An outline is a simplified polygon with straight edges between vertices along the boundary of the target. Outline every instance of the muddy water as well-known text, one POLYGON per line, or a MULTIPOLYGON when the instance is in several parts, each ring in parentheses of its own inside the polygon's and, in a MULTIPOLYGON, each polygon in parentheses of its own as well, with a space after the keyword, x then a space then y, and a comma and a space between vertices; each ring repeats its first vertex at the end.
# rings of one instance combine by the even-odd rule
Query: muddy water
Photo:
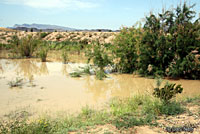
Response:
MULTIPOLYGON (((60 62, 50 62, 42 63, 36 59, 24 59, 16 60, 0 59, 0 116, 15 110, 22 108, 30 108, 34 111, 41 112, 50 111, 54 112, 61 111, 75 112, 80 110, 84 106, 88 105, 95 108, 99 108, 107 102, 114 97, 129 97, 135 94, 142 94, 147 93, 151 94, 153 87, 155 87, 155 80, 151 79, 143 78, 125 74, 110 74, 109 77, 102 81, 96 80, 94 76, 86 76, 79 78, 73 78, 69 76, 69 73, 79 66, 84 66, 84 64, 71 63, 69 64, 63 64, 60 62), (10 88, 8 83, 17 79, 23 78, 22 88, 18 88, 20 87, 10 88)), ((184 87, 184 92, 178 97, 200 95, 200 80, 178 80, 172 82, 180 84, 184 87)))

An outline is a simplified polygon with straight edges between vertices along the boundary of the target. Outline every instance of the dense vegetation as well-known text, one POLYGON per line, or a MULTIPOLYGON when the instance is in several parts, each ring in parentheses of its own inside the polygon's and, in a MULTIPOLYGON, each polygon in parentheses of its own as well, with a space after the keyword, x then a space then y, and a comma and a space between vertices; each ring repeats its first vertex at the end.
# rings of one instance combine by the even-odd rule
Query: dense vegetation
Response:
POLYGON ((175 8, 176 9, 164 11, 156 15, 151 13, 146 19, 145 24, 138 27, 134 26, 129 28, 122 28, 119 34, 117 34, 113 44, 100 44, 99 42, 95 42, 89 45, 87 41, 77 41, 47 42, 41 40, 50 33, 40 33, 38 37, 30 36, 24 37, 20 39, 15 35, 10 42, 11 46, 7 46, 1 43, 1 47, 11 48, 18 57, 31 57, 35 53, 42 61, 46 61, 48 50, 62 50, 63 63, 67 63, 67 56, 69 52, 76 52, 79 56, 81 52, 85 51, 85 54, 89 61, 92 61, 98 68, 95 73, 99 76, 100 79, 107 76, 104 73, 104 68, 109 65, 112 65, 114 71, 122 73, 132 73, 134 72, 143 76, 179 78, 194 79, 200 79, 200 18, 194 20, 196 12, 192 10, 193 6, 189 6, 185 3, 180 5, 175 8))
POLYGON ((168 10, 162 13, 158 14, 158 16, 152 14, 146 17, 146 21, 143 27, 136 28, 136 27, 127 28, 123 28, 120 33, 117 37, 115 41, 115 45, 114 54, 118 60, 117 65, 120 72, 131 73, 135 71, 142 75, 147 76, 149 75, 154 76, 167 76, 173 78, 177 78, 200 79, 200 33, 200 24, 199 19, 193 21, 196 13, 192 10, 193 6, 187 6, 185 2, 182 6, 178 6, 175 10, 168 10))

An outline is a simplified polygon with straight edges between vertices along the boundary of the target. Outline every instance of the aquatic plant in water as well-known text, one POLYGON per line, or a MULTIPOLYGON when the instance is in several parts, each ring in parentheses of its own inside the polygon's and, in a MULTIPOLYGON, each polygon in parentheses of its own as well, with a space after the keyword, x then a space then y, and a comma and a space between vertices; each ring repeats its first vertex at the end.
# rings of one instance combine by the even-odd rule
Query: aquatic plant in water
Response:
POLYGON ((23 79, 18 77, 14 80, 12 81, 7 82, 9 83, 7 84, 11 87, 9 88, 18 87, 22 87, 23 83, 23 79))

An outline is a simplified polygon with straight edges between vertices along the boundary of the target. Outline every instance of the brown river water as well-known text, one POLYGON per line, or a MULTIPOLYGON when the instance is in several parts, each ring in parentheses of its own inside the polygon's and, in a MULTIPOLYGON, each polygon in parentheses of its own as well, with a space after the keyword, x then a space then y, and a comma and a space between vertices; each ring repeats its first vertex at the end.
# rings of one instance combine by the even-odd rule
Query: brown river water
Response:
MULTIPOLYGON (((56 112, 61 111, 66 111, 70 113, 77 112, 83 107, 87 105, 94 108, 99 108, 106 104, 108 101, 114 97, 123 97, 123 98, 132 96, 136 94, 143 94, 147 93, 151 94, 152 90, 155 86, 155 80, 135 76, 131 74, 108 74, 109 77, 101 81, 100 80, 96 80, 95 76, 85 76, 78 78, 72 78, 69 74, 74 68, 78 68, 80 66, 84 66, 84 64, 76 63, 64 64, 61 62, 50 62, 42 63, 37 59, 19 59, 15 60, 7 59, 0 59, 0 116, 1 116, 15 110, 23 108, 29 108, 37 112, 42 113, 46 111, 56 112), (8 83, 17 79, 15 78, 23 78, 23 83, 21 88, 17 87, 11 88, 8 83)), ((190 97, 200 95, 200 80, 170 80, 170 82, 182 84, 184 90, 182 94, 177 97, 179 98, 186 97, 190 97)))

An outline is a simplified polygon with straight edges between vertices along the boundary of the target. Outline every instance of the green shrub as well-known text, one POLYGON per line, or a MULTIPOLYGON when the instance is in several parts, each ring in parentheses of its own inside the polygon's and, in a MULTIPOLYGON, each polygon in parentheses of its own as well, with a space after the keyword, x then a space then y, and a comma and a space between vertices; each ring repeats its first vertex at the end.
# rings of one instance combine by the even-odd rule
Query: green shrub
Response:
POLYGON ((68 49, 63 49, 62 51, 62 55, 61 56, 64 64, 66 64, 68 61, 68 49))
POLYGON ((112 50, 114 56, 115 62, 116 60, 117 69, 119 72, 126 73, 131 73, 137 69, 137 56, 138 58, 137 51, 138 47, 140 38, 139 36, 141 31, 140 31, 141 29, 139 28, 137 29, 133 27, 129 28, 125 28, 121 29, 120 33, 116 36, 112 50))
POLYGON ((200 45, 199 34, 200 28, 199 21, 192 22, 192 20, 195 16, 195 12, 192 10, 193 6, 189 6, 185 3, 179 6, 174 10, 168 10, 160 14, 156 15, 152 14, 146 18, 146 22, 144 26, 144 34, 142 37, 140 48, 139 63, 138 65, 139 69, 139 73, 145 75, 152 75, 156 76, 157 75, 173 77, 179 77, 195 79, 199 79, 199 65, 194 66, 195 62, 191 63, 192 62, 190 53, 197 49, 199 50, 200 45), (194 69, 196 71, 188 71, 191 73, 187 75, 188 70, 194 69))
POLYGON ((42 39, 46 37, 46 36, 50 34, 49 32, 44 32, 40 33, 40 38, 42 39))
POLYGON ((163 103, 164 104, 160 105, 159 110, 161 114, 168 115, 177 115, 182 113, 186 110, 181 106, 181 104, 174 101, 172 102, 171 102, 167 104, 163 103))
POLYGON ((22 57, 31 57, 33 53, 34 53, 39 42, 36 37, 32 36, 33 35, 29 35, 20 39, 16 36, 13 36, 11 41, 12 49, 13 47, 13 52, 17 53, 18 54, 22 57))
POLYGON ((46 62, 47 54, 48 56, 49 47, 49 43, 45 41, 41 42, 38 46, 38 55, 40 58, 42 62, 46 62))
POLYGON ((200 57, 200 26, 199 19, 193 21, 195 14, 193 10, 194 5, 188 6, 185 1, 184 4, 177 6, 177 8, 171 10, 167 10, 157 15, 151 13, 147 18, 143 27, 144 28, 138 27, 123 28, 120 32, 116 37, 114 44, 109 50, 113 52, 114 58, 113 60, 116 65, 118 72, 127 73, 131 73, 137 71, 140 75, 145 76, 151 76, 155 77, 159 76, 163 77, 167 76, 173 78, 182 77, 180 78, 195 79, 200 79, 199 75, 200 65, 199 59, 200 57))
POLYGON ((154 119, 158 116, 161 115, 177 115, 182 113, 186 110, 181 106, 181 104, 175 101, 174 101, 167 103, 164 102, 156 99, 147 99, 143 102, 142 107, 142 114, 146 116, 151 116, 153 120, 154 119))
POLYGON ((56 36, 56 40, 58 41, 65 36, 62 36, 64 35, 59 34, 56 36))
POLYGON ((172 84, 167 82, 164 86, 163 88, 158 88, 160 87, 154 88, 154 90, 153 95, 158 98, 163 102, 165 103, 169 103, 172 98, 176 96, 176 94, 181 93, 182 93, 183 89, 180 84, 176 86, 176 84, 172 84))
POLYGON ((104 80, 102 79, 107 77, 107 76, 104 71, 105 70, 97 70, 96 73, 96 78, 99 80, 104 80))
POLYGON ((168 70, 167 75, 173 77, 173 78, 178 77, 180 77, 190 79, 190 78, 195 79, 200 79, 200 55, 199 57, 198 51, 196 51, 197 53, 193 54, 195 53, 190 53, 185 57, 181 61, 180 59, 175 61, 171 63, 169 67, 169 72, 168 70))
POLYGON ((98 69, 96 71, 96 77, 101 80, 106 77, 105 73, 104 72, 104 67, 105 67, 110 64, 112 64, 110 57, 108 55, 108 50, 105 48, 107 47, 105 47, 98 42, 93 44, 87 47, 89 48, 86 51, 86 57, 88 57, 88 63, 89 63, 91 59, 96 67, 97 65, 98 69))
POLYGON ((88 62, 89 64, 90 60, 93 60, 94 65, 95 65, 101 69, 102 71, 104 67, 110 64, 111 64, 111 60, 107 53, 107 51, 105 47, 101 44, 97 42, 98 43, 95 43, 89 46, 89 48, 86 52, 86 56, 88 57, 88 62))
POLYGON ((42 46, 44 47, 41 47, 39 52, 39 56, 42 62, 46 62, 46 60, 48 52, 48 47, 42 46))

